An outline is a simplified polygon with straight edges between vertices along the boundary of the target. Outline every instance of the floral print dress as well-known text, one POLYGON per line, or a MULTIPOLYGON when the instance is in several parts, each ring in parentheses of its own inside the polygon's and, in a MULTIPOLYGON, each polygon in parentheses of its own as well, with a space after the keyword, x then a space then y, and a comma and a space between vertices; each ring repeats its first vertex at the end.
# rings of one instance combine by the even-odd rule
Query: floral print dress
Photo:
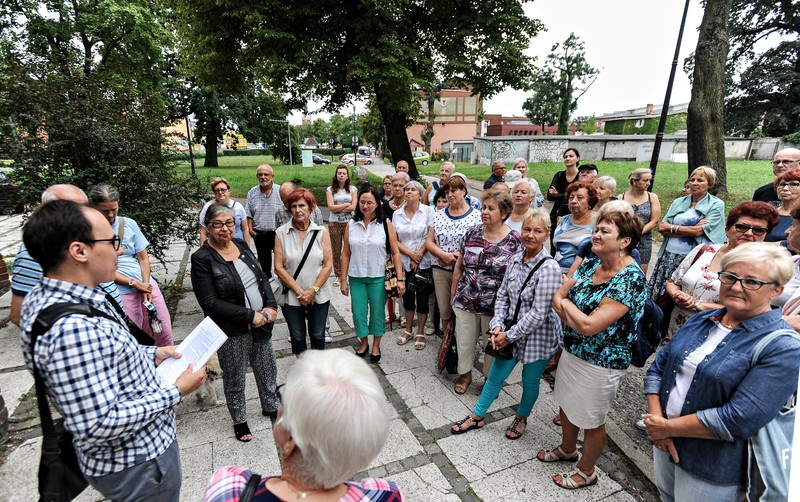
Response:
MULTIPOLYGON (((725 244, 714 244, 712 245, 701 245, 694 248, 684 259, 672 275, 671 280, 681 288, 682 292, 690 294, 699 302, 710 302, 720 304, 720 283, 717 272, 711 270, 710 265, 717 253, 725 244), (699 257, 697 255, 702 252, 699 257)), ((670 339, 678 329, 696 312, 692 310, 683 309, 676 304, 673 310, 668 330, 668 335, 670 339)))

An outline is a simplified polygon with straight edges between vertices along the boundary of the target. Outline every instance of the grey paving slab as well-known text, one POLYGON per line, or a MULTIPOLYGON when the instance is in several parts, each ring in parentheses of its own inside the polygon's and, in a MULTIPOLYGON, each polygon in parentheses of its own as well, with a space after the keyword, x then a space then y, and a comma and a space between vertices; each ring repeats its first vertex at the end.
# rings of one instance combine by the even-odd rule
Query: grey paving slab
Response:
POLYGON ((38 496, 35 474, 38 470, 39 460, 41 449, 41 438, 35 438, 24 442, 12 451, 4 463, 0 467, 0 499, 10 502, 38 500, 38 496))
POLYGON ((180 501, 195 502, 201 500, 209 480, 213 472, 213 462, 214 444, 210 442, 189 447, 182 446, 179 439, 182 474, 181 496, 180 501))
POLYGON ((385 444, 382 450, 369 466, 370 469, 424 453, 423 448, 406 424, 401 419, 392 419, 389 424, 389 433, 385 444))
POLYGON ((0 388, 10 416, 19 404, 19 398, 24 394, 30 391, 34 385, 34 380, 31 374, 27 371, 18 371, 10 373, 4 373, 0 374, 0 388))
POLYGON ((437 466, 431 462, 420 467, 408 470, 395 475, 388 476, 388 478, 397 483, 401 488, 406 500, 417 502, 459 502, 460 498, 454 492, 452 487, 437 466))
POLYGON ((19 334, 19 328, 10 323, 0 330, 0 370, 12 368, 22 367, 24 364, 20 343, 19 334))

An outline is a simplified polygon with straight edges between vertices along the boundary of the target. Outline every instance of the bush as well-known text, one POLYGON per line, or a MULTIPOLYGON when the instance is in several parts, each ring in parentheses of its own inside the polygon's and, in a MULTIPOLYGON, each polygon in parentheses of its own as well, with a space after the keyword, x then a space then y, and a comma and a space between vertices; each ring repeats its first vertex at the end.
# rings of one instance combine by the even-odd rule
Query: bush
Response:
POLYGON ((431 156, 431 161, 434 162, 440 162, 449 161, 450 159, 450 152, 446 151, 436 151, 438 152, 434 152, 431 156))
MULTIPOLYGON (((236 150, 222 150, 222 156, 258 156, 266 154, 268 150, 262 149, 238 149, 236 150)), ((188 153, 186 157, 188 158, 188 153)))
POLYGON ((351 153, 351 150, 346 149, 342 148, 317 148, 319 149, 314 149, 314 153, 320 154, 325 156, 338 157, 347 153, 351 153))

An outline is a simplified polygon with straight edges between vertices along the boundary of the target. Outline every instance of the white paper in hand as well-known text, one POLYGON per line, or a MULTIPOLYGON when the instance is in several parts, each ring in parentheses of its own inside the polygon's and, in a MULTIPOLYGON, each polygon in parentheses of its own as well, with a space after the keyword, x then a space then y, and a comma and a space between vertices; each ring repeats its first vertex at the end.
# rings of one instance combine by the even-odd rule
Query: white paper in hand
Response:
POLYGON ((196 370, 204 365, 209 359, 227 339, 226 335, 210 317, 206 317, 175 350, 182 354, 182 358, 169 358, 165 360, 156 368, 165 385, 172 385, 191 363, 196 370))

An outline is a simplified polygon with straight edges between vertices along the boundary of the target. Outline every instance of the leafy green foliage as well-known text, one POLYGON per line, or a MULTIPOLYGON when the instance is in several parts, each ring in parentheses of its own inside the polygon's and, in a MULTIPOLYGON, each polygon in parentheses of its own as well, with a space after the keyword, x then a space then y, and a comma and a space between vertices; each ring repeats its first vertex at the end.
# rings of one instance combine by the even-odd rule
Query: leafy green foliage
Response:
POLYGON ((560 110, 560 91, 558 79, 558 75, 554 69, 549 67, 545 67, 536 73, 531 86, 532 96, 526 99, 522 106, 522 108, 529 120, 534 124, 541 125, 544 131, 545 126, 549 126, 557 123, 560 110))

